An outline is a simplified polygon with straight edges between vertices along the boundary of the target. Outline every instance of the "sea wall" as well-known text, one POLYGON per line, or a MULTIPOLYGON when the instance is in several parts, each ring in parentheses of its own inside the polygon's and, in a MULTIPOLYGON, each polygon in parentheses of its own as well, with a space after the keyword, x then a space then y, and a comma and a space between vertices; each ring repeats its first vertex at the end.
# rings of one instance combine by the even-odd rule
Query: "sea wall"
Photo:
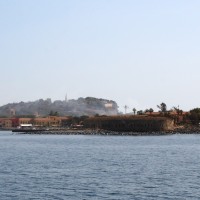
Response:
POLYGON ((124 131, 141 132, 145 132, 164 131, 173 130, 174 126, 174 122, 172 119, 164 117, 156 117, 140 116, 142 117, 136 116, 113 116, 111 117, 92 117, 85 120, 84 124, 85 128, 96 129, 100 129, 114 131, 124 131))

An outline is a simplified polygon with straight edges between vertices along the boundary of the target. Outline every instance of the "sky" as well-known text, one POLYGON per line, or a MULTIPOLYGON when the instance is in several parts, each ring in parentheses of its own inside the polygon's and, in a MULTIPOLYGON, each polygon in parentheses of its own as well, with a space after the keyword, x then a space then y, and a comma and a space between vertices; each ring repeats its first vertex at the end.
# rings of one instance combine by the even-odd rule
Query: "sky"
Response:
POLYGON ((194 0, 107 0, 5 0, 0 0, 0 67, 1 79, 0 90, 1 94, 0 106, 9 103, 50 98, 54 100, 64 100, 67 92, 68 99, 76 99, 80 97, 92 97, 109 99, 117 102, 120 111, 124 111, 124 105, 129 106, 128 113, 134 108, 138 110, 152 108, 156 111, 159 104, 163 102, 167 104, 168 109, 179 105, 180 109, 187 110, 200 106, 200 28, 199 24, 200 16, 200 0, 194 0))

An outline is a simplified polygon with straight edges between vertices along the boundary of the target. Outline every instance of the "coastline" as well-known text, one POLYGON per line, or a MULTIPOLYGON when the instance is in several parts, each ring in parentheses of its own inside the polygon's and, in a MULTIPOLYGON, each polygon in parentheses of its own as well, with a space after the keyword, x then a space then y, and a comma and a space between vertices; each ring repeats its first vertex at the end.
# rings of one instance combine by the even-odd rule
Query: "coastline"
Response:
POLYGON ((155 136, 179 134, 200 134, 200 127, 186 127, 180 126, 175 128, 172 130, 162 131, 158 131, 150 132, 152 131, 142 132, 130 132, 114 131, 99 129, 60 129, 40 130, 34 131, 36 130, 30 131, 32 130, 17 132, 12 131, 14 132, 13 133, 21 134, 25 134, 46 135, 93 135, 112 136, 155 136))

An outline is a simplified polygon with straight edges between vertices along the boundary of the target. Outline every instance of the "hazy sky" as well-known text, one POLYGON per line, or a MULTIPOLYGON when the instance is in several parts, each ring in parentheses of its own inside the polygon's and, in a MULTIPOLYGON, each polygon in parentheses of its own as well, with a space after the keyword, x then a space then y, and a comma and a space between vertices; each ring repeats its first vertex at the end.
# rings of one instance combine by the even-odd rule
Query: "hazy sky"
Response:
POLYGON ((45 99, 49 97, 53 100, 64 99, 67 92, 69 100, 90 96, 115 100, 123 112, 123 106, 128 104, 130 112, 134 106, 138 109, 144 109, 152 107, 156 110, 156 105, 165 102, 169 108, 179 105, 184 111, 196 107, 200 107, 200 16, 200 0, 195 0, 0 0, 0 66, 1 80, 0 89, 1 93, 0 106, 9 102, 30 101, 41 98, 45 99))

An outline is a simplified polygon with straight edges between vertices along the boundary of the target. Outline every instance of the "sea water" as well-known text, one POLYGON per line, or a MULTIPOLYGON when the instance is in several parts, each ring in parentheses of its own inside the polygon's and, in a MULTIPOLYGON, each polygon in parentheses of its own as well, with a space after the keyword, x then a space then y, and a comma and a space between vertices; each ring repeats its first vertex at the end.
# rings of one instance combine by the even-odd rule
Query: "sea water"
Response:
POLYGON ((73 200, 103 199, 116 200, 126 200, 132 199, 139 200, 170 199, 174 200, 179 199, 200 199, 200 135, 181 135, 159 136, 86 136, 77 135, 75 136, 61 135, 29 135, 13 134, 10 132, 0 132, 0 199, 5 200, 41 199, 42 200, 53 199, 62 200, 66 199, 73 200))

